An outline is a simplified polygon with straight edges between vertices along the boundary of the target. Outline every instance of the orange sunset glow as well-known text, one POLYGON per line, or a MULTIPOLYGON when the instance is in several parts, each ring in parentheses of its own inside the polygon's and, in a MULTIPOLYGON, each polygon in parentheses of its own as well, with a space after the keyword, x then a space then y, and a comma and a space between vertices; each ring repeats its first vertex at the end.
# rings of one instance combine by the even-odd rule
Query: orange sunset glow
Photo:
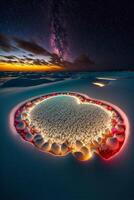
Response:
POLYGON ((42 65, 30 64, 14 63, 10 63, 0 62, 0 71, 63 71, 66 69, 62 66, 54 65, 53 64, 47 65, 42 65))

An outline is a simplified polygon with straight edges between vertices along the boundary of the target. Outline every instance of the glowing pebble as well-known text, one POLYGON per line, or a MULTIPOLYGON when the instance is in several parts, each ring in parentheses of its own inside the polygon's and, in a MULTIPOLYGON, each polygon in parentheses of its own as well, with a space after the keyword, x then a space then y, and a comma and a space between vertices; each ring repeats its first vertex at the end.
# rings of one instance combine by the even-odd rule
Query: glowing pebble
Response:
POLYGON ((86 147, 84 146, 79 150, 85 155, 89 154, 89 149, 86 147))
POLYGON ((36 146, 40 148, 44 141, 43 137, 41 135, 37 134, 33 139, 33 141, 35 145, 36 146))
POLYGON ((51 145, 49 141, 45 143, 41 146, 41 149, 46 152, 49 152, 51 148, 51 145))
POLYGON ((83 155, 83 162, 85 159, 85 161, 90 159, 92 156, 92 155, 88 148, 84 146, 80 149, 80 153, 81 151, 83 155))
POLYGON ((34 136, 30 133, 28 133, 25 135, 25 139, 28 141, 32 141, 33 137, 34 136))
POLYGON ((63 143, 61 146, 61 154, 64 155, 68 152, 68 147, 66 143, 63 143))
POLYGON ((25 126, 25 124, 22 120, 22 122, 19 122, 16 127, 17 130, 24 130, 25 126))
POLYGON ((40 148, 42 145, 44 141, 43 138, 39 138, 41 139, 36 139, 34 143, 35 145, 36 146, 40 148))
POLYGON ((38 134, 36 136, 35 134, 33 141, 37 141, 36 140, 42 139, 42 135, 38 134))
POLYGON ((57 143, 53 143, 51 147, 51 152, 55 154, 56 155, 60 154, 60 147, 57 143))

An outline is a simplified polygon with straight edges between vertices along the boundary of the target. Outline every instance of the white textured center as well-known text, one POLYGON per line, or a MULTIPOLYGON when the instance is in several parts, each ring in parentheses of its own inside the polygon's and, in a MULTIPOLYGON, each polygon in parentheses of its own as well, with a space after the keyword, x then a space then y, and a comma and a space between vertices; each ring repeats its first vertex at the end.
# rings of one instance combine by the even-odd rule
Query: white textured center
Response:
POLYGON ((35 126, 40 128, 41 129, 44 136, 45 137, 50 140, 54 142, 61 143, 67 141, 71 143, 75 143, 77 139, 78 140, 82 141, 85 145, 86 144, 92 141, 91 140, 102 136, 103 133, 105 133, 105 130, 110 128, 111 120, 111 116, 109 112, 101 106, 90 103, 80 103, 78 99, 76 97, 59 95, 59 96, 49 98, 49 99, 45 100, 34 107, 30 113, 30 117, 31 121, 35 126))

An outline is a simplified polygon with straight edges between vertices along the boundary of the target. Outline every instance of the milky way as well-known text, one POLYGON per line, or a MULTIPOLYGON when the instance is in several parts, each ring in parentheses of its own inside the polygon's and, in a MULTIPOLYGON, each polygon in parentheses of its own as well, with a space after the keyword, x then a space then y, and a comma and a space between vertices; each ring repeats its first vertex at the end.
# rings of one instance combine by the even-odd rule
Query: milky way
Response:
POLYGON ((49 3, 49 9, 50 27, 50 43, 53 53, 57 54, 61 59, 65 59, 67 57, 69 49, 68 38, 67 30, 67 26, 65 17, 64 13, 64 9, 66 5, 66 2, 63 0, 51 0, 49 3))

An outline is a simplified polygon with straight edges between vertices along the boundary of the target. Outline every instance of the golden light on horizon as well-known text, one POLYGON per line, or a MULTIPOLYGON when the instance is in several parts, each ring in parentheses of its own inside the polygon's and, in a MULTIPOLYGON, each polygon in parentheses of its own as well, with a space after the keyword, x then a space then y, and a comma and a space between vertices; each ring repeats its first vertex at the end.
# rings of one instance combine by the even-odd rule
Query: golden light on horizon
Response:
POLYGON ((0 71, 63 71, 66 69, 62 66, 54 65, 53 64, 47 65, 42 65, 30 64, 14 63, 10 63, 0 62, 0 71))

